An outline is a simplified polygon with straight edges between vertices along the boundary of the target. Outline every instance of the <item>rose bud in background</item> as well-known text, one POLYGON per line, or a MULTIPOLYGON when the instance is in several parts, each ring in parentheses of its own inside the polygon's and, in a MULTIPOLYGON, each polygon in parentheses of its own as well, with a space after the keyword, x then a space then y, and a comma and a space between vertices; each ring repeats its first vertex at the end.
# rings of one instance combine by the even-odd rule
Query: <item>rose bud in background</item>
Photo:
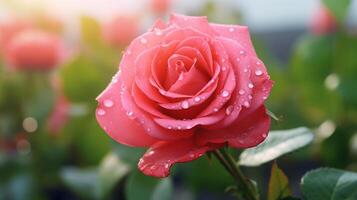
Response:
POLYGON ((0 53, 4 53, 3 52, 7 45, 10 40, 18 33, 24 30, 29 29, 33 26, 32 25, 30 22, 18 19, 11 19, 13 20, 9 20, 2 22, 0 22, 0 53))
POLYGON ((171 15, 168 25, 159 20, 150 30, 132 41, 122 58, 119 71, 112 81, 97 99, 99 103, 96 113, 99 124, 116 142, 135 147, 147 147, 149 151, 139 160, 138 167, 144 174, 157 177, 168 177, 172 165, 178 162, 188 162, 198 158, 208 151, 215 150, 226 145, 236 148, 246 148, 258 145, 266 139, 270 126, 270 119, 263 104, 270 94, 272 83, 263 62, 258 58, 251 41, 248 28, 244 26, 215 24, 208 22, 206 17, 195 17, 179 15, 171 15))
POLYGON ((168 11, 171 4, 171 0, 150 0, 150 7, 153 12, 158 15, 162 15, 166 13, 168 11))
POLYGON ((317 35, 321 35, 330 33, 334 31, 335 31, 336 27, 337 27, 337 23, 335 18, 332 14, 325 6, 321 5, 318 9, 314 14, 312 19, 310 27, 312 32, 313 33, 317 35))
POLYGON ((61 59, 62 52, 62 45, 60 40, 58 36, 54 34, 38 30, 27 30, 20 33, 13 37, 7 46, 5 54, 6 60, 10 68, 21 70, 26 70, 45 71, 50 70, 56 67, 59 63, 61 59))
POLYGON ((139 22, 137 18, 132 16, 118 16, 114 18, 113 18, 104 24, 102 28, 102 33, 105 41, 109 44, 116 47, 123 48, 123 47, 131 42, 131 40, 137 36, 139 31, 139 22))

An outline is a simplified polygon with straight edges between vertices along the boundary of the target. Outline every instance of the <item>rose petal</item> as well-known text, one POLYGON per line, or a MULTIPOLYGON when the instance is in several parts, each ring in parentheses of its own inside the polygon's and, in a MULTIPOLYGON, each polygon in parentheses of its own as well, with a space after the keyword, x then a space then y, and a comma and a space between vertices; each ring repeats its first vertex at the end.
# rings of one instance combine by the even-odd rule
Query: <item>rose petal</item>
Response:
POLYGON ((195 144, 193 139, 189 138, 188 139, 171 142, 159 142, 152 146, 144 155, 140 160, 138 164, 138 168, 145 174, 151 176, 162 178, 162 177, 166 177, 169 175, 171 166, 178 162, 188 162, 196 159, 200 157, 207 151, 211 149, 210 147, 206 146, 198 146, 195 144))
POLYGON ((209 24, 206 16, 187 16, 176 14, 171 14, 170 16, 169 23, 170 25, 174 25, 179 27, 182 28, 190 28, 200 32, 206 33, 204 34, 214 35, 214 33, 210 25, 209 24))
POLYGON ((119 78, 116 83, 109 84, 107 88, 100 95, 97 99, 99 103, 96 112, 96 116, 97 120, 102 128, 107 132, 109 136, 119 143, 131 146, 135 146, 146 147, 158 141, 156 139, 147 134, 140 124, 134 120, 130 119, 127 112, 123 109, 119 91, 120 91, 120 86, 122 82, 119 78))
POLYGON ((211 23, 210 25, 214 31, 224 38, 228 38, 234 40, 238 43, 243 46, 247 54, 247 55, 256 56, 255 50, 253 45, 251 41, 249 30, 247 26, 229 25, 217 24, 211 23))
POLYGON ((215 123, 221 120, 225 117, 225 113, 224 111, 220 111, 213 115, 209 115, 211 116, 197 118, 185 120, 168 119, 160 118, 155 118, 154 121, 164 128, 167 128, 177 130, 182 130, 191 129, 196 126, 199 125, 210 125, 215 123))
POLYGON ((243 118, 240 118, 230 126, 223 129, 217 130, 201 130, 198 134, 196 138, 198 143, 202 145, 209 143, 221 143, 228 142, 231 146, 239 148, 246 148, 255 146, 262 142, 266 137, 268 133, 270 126, 270 117, 266 114, 266 110, 264 106, 262 106, 250 115, 243 118))

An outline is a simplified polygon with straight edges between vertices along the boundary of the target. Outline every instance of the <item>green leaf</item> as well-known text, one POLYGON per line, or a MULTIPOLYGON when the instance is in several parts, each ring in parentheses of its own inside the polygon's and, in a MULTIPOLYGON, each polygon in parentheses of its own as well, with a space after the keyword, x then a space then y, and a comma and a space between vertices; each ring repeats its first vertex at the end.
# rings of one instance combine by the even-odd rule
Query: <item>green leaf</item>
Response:
POLYGON ((129 166, 124 163, 113 153, 109 153, 103 160, 99 168, 98 177, 99 191, 99 195, 101 199, 107 199, 106 197, 108 196, 113 189, 117 183, 125 177, 129 171, 129 166))
POLYGON ((332 13, 337 19, 340 23, 343 23, 345 19, 348 12, 348 9, 351 2, 351 0, 323 0, 323 1, 326 6, 332 13))
POLYGON ((130 176, 126 186, 126 196, 128 200, 140 200, 144 199, 153 200, 168 200, 172 199, 172 183, 170 178, 160 179, 156 179, 152 177, 146 176, 141 173, 136 171, 130 176))
POLYGON ((244 150, 240 156, 239 160, 239 164, 245 166, 258 166, 265 163, 275 159, 285 154, 305 146, 310 143, 313 139, 313 135, 311 131, 305 127, 295 128, 295 129, 275 131, 271 131, 265 141, 259 145, 255 147, 244 150))
POLYGON ((287 177, 282 170, 278 167, 276 162, 274 162, 272 166, 271 172, 271 176, 269 181, 268 200, 280 200, 285 198, 291 196, 291 190, 289 186, 288 178, 287 177))
POLYGON ((136 148, 130 147, 120 144, 115 141, 112 140, 112 143, 113 149, 116 154, 119 158, 121 160, 130 165, 131 167, 136 168, 138 162, 142 155, 143 156, 145 152, 145 149, 141 148, 136 148))
POLYGON ((357 173, 351 172, 330 168, 322 168, 314 170, 307 173, 303 176, 301 184, 301 188, 304 199, 309 200, 320 200, 324 199, 335 200, 353 200, 357 199, 357 173))
POLYGON ((64 183, 77 194, 81 197, 85 199, 97 199, 98 196, 97 189, 98 170, 96 168, 86 169, 81 169, 73 167, 70 167, 63 169, 61 173, 61 177, 64 183))

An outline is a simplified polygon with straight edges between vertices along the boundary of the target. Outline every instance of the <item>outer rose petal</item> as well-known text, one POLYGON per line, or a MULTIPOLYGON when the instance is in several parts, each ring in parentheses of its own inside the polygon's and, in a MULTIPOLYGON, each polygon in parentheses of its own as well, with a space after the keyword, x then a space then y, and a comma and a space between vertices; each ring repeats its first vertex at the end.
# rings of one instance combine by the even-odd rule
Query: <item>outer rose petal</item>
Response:
POLYGON ((267 136, 269 130, 270 124, 270 117, 266 114, 266 110, 264 106, 262 106, 250 115, 244 118, 240 118, 234 123, 230 126, 226 128, 218 130, 203 130, 197 135, 196 139, 198 144, 204 145, 210 143, 223 143, 228 141, 228 145, 239 148, 246 148, 255 146, 262 142, 267 136))
POLYGON ((243 46, 248 55, 256 56, 255 50, 251 41, 251 40, 248 27, 244 26, 230 25, 217 24, 213 24, 211 23, 210 25, 214 31, 220 35, 222 37, 228 38, 234 40, 239 44, 243 46))
POLYGON ((119 77, 115 82, 110 83, 104 91, 97 99, 99 103, 96 114, 96 118, 100 125, 109 135, 111 137, 118 142, 130 146, 146 147, 158 141, 147 134, 140 124, 134 120, 130 119, 127 114, 125 110, 123 109, 120 94, 119 92, 122 82, 119 77))
POLYGON ((166 177, 169 175, 171 166, 175 163, 180 162, 188 162, 196 159, 200 157, 207 151, 213 149, 213 147, 205 146, 199 146, 195 144, 193 138, 188 139, 170 142, 159 142, 152 146, 144 155, 140 160, 138 164, 138 168, 145 174, 150 176, 161 177, 166 177))
POLYGON ((178 26, 180 28, 190 28, 200 32, 206 33, 204 34, 214 35, 214 33, 207 20, 207 17, 203 16, 187 16, 175 14, 172 14, 170 17, 170 24, 178 26))

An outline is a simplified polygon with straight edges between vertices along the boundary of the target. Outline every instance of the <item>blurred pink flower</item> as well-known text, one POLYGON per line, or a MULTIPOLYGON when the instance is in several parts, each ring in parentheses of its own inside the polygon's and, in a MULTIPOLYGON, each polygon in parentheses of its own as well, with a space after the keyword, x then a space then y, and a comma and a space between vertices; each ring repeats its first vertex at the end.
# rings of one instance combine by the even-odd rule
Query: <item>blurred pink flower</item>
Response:
POLYGON ((9 20, 2 22, 0 22, 0 53, 2 53, 6 47, 9 42, 15 35, 24 30, 29 29, 33 26, 32 25, 30 22, 18 19, 11 19, 13 20, 9 20))
POLYGON ((139 23, 138 18, 130 16, 118 16, 105 23, 102 29, 104 38, 105 41, 111 45, 119 47, 123 47, 131 42, 132 39, 136 37, 139 31, 139 23))
POLYGON ((335 17, 325 6, 321 5, 316 12, 315 12, 311 22, 311 30, 313 34, 320 35, 327 34, 332 32, 335 31, 337 24, 335 17))
POLYGON ((161 15, 167 12, 168 11, 171 4, 171 0, 150 0, 150 6, 153 12, 159 15, 161 15))
POLYGON ((25 30, 18 34, 10 40, 5 50, 5 57, 9 67, 20 70, 33 71, 31 70, 40 71, 46 71, 55 68, 59 63, 63 54, 62 51, 62 45, 60 40, 58 36, 54 34, 38 30, 25 30))

